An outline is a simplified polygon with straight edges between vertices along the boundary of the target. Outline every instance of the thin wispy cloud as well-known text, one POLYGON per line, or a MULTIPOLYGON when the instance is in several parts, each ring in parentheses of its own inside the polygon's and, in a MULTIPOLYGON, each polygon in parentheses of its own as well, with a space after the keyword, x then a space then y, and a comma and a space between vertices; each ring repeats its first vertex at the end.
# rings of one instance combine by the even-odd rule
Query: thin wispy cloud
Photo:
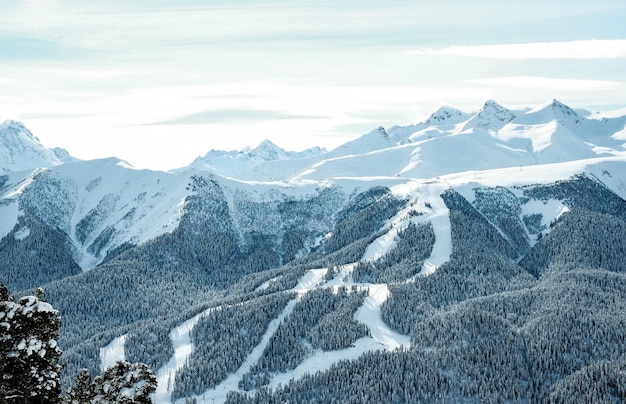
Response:
POLYGON ((190 114, 167 120, 147 124, 150 125, 193 125, 219 123, 237 121, 259 121, 274 120, 297 119, 320 119, 320 116, 298 115, 276 111, 266 110, 240 109, 224 109, 222 110, 215 110, 203 111, 190 114))
POLYGON ((594 90, 599 90, 618 87, 624 84, 618 81, 600 80, 572 79, 565 79, 545 77, 523 76, 508 76, 506 77, 501 77, 477 79, 467 81, 473 84, 496 86, 502 87, 523 88, 560 89, 594 90))
POLYGON ((542 42, 507 44, 481 45, 455 45, 438 49, 434 48, 422 48, 406 52, 407 55, 435 55, 501 59, 587 59, 610 58, 626 58, 626 40, 594 40, 581 40, 562 42, 542 42))

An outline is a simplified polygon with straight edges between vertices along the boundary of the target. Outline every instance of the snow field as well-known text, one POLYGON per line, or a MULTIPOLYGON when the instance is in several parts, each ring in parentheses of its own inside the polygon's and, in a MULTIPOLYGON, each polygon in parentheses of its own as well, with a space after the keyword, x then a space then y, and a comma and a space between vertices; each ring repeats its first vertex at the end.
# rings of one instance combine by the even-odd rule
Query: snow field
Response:
POLYGON ((126 334, 113 339, 108 345, 100 349, 100 367, 101 371, 113 366, 119 361, 125 361, 125 355, 124 346, 127 336, 126 334))
POLYGON ((310 290, 321 283, 328 270, 327 268, 311 269, 301 278, 299 282, 293 290, 300 295, 306 294, 310 290))

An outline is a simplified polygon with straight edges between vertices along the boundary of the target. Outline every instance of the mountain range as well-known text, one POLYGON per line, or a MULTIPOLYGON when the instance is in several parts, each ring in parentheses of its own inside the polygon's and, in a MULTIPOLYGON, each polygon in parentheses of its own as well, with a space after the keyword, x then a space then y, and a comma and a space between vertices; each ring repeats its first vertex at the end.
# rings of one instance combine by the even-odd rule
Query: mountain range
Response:
POLYGON ((62 317, 61 340, 66 366, 63 382, 68 387, 82 367, 93 373, 120 358, 148 363, 160 381, 154 401, 238 402, 555 401, 584 396, 588 400, 625 398, 623 378, 626 356, 623 344, 626 320, 626 264, 626 115, 575 110, 555 100, 533 108, 513 110, 489 99, 478 112, 470 113, 443 106, 423 122, 407 126, 380 127, 335 149, 312 148, 301 152, 287 152, 269 141, 242 151, 211 151, 185 167, 165 172, 136 169, 118 158, 80 161, 63 149, 48 149, 20 122, 8 121, 0 125, 0 282, 21 295, 41 286, 62 317))

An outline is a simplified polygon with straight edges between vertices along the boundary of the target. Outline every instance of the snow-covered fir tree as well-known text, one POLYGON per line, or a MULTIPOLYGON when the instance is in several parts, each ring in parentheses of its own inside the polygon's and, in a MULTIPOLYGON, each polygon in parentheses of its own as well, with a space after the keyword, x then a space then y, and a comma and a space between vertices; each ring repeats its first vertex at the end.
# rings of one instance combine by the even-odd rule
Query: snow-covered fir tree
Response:
POLYGON ((113 366, 108 368, 99 376, 94 379, 95 391, 95 396, 92 402, 97 404, 114 403, 112 402, 130 404, 132 403, 143 404, 153 403, 149 395, 156 392, 157 380, 152 371, 144 363, 129 363, 125 361, 119 361, 113 366))
POLYGON ((59 362, 59 358, 62 352, 57 343, 60 323, 58 312, 48 303, 43 300, 43 290, 37 289, 37 296, 24 296, 16 301, 12 298, 4 285, 0 285, 0 375, 0 402, 14 403, 43 402, 58 402, 61 390, 60 379, 62 367, 59 362))

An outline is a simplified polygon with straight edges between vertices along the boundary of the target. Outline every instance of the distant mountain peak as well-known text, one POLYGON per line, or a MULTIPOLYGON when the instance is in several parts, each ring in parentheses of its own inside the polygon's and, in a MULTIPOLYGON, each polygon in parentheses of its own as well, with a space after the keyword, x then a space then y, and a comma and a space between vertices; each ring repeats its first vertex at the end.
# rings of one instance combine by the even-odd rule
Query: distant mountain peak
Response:
POLYGON ((61 164, 73 158, 64 149, 53 150, 49 149, 42 145, 38 138, 31 133, 22 122, 12 120, 8 120, 0 125, 0 172, 18 171, 39 168, 47 168, 61 164))
POLYGON ((389 135, 383 126, 379 126, 375 131, 376 132, 382 137, 386 139, 389 139, 390 136, 389 135))
POLYGON ((492 99, 486 101, 481 110, 474 115, 467 123, 462 130, 473 128, 477 128, 496 131, 500 129, 508 123, 515 119, 517 115, 512 111, 504 107, 492 99))
POLYGON ((570 107, 555 99, 546 102, 535 108, 527 112, 525 115, 532 118, 533 121, 540 122, 546 122, 555 120, 561 124, 576 124, 585 119, 582 117, 570 107))
POLYGON ((566 105, 555 99, 553 99, 552 104, 552 108, 555 114, 560 121, 575 121, 575 123, 579 122, 582 118, 570 107, 566 105))
POLYGON ((327 152, 326 148, 314 147, 297 152, 285 150, 266 138, 254 148, 246 147, 241 150, 226 151, 222 150, 211 150, 203 156, 198 157, 189 165, 171 171, 178 172, 193 170, 206 171, 248 180, 272 180, 293 174, 302 169, 320 156, 327 152))
POLYGON ((435 125, 445 123, 451 123, 449 124, 459 123, 465 120, 470 115, 451 106, 442 106, 430 116, 424 123, 429 124, 435 125))
POLYGON ((286 151, 267 139, 265 139, 255 148, 247 152, 248 156, 258 158, 265 161, 271 161, 286 158, 286 151))

